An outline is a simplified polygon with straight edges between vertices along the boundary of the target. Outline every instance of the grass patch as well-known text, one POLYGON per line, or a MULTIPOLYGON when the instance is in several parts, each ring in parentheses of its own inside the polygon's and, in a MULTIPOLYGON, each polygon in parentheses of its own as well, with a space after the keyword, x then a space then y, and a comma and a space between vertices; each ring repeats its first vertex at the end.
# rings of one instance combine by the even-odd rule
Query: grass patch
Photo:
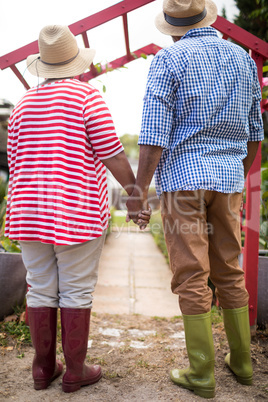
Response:
POLYGON ((173 322, 179 321, 177 320, 182 320, 182 315, 177 315, 179 316, 174 316, 169 319, 173 322))
MULTIPOLYGON (((19 306, 14 309, 14 313, 11 320, 0 321, 0 347, 6 348, 7 347, 15 347, 18 351, 22 345, 31 345, 31 338, 29 326, 25 322, 22 317, 25 311, 26 302, 21 306, 19 306)), ((22 354, 17 357, 21 358, 25 355, 22 354)))
POLYGON ((120 376, 118 374, 117 372, 113 372, 107 371, 108 372, 104 373, 104 377, 107 379, 114 379, 120 376))
POLYGON ((167 250, 164 233, 162 222, 161 214, 160 211, 158 212, 154 212, 151 217, 150 222, 150 230, 156 244, 163 254, 168 264, 169 262, 168 252, 167 250))
POLYGON ((153 316, 152 319, 156 321, 167 321, 169 320, 165 317, 153 316))
POLYGON ((130 227, 135 227, 136 229, 137 225, 131 220, 131 221, 127 223, 126 220, 127 211, 123 211, 116 210, 113 206, 110 210, 111 216, 111 220, 110 218, 107 234, 109 234, 113 231, 120 232, 120 230, 123 230, 130 227))
POLYGON ((1 322, 0 325, 0 346, 3 347, 7 347, 11 342, 16 345, 15 346, 18 350, 23 345, 30 345, 31 343, 31 339, 29 327, 23 322, 12 321, 10 322, 1 322))
POLYGON ((145 368, 149 368, 149 366, 150 366, 148 362, 143 360, 139 360, 139 362, 138 360, 136 364, 138 367, 145 368))
POLYGON ((214 305, 213 307, 212 305, 211 314, 212 324, 218 324, 223 322, 223 320, 222 309, 214 305))

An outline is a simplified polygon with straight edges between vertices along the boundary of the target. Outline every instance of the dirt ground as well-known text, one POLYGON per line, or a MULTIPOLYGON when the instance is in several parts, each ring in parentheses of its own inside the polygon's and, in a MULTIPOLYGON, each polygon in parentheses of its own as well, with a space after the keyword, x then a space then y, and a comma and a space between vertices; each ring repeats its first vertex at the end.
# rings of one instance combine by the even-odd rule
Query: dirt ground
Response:
MULTIPOLYGON (((31 364, 33 356, 33 350, 31 346, 24 346, 18 350, 10 339, 9 344, 0 350, 0 401, 23 401, 27 402, 40 401, 103 401, 107 402, 136 401, 200 401, 205 399, 196 396, 190 391, 179 388, 169 380, 169 371, 173 368, 184 368, 188 363, 185 346, 182 319, 178 318, 170 319, 154 318, 137 315, 118 315, 92 314, 88 354, 88 363, 101 364, 103 371, 103 377, 98 383, 91 386, 83 387, 80 391, 70 394, 63 393, 61 389, 61 377, 54 381, 48 389, 40 391, 34 391, 31 373, 31 364)), ((227 343, 222 322, 213 325, 213 330, 216 359, 215 371, 216 381, 216 397, 211 401, 261 401, 268 400, 268 339, 263 332, 259 332, 252 342, 252 356, 254 371, 254 386, 244 386, 239 384, 225 366, 224 357, 228 351, 227 343)), ((58 351, 58 357, 63 360, 63 356, 59 336, 58 351)))

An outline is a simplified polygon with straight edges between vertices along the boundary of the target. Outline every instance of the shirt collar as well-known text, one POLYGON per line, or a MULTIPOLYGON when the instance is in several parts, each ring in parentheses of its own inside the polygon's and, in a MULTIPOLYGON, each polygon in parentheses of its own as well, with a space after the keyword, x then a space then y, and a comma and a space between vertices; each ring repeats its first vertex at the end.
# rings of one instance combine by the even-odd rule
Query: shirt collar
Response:
POLYGON ((190 29, 181 39, 193 37, 210 36, 217 36, 217 32, 215 28, 211 27, 201 27, 203 28, 198 28, 190 29))

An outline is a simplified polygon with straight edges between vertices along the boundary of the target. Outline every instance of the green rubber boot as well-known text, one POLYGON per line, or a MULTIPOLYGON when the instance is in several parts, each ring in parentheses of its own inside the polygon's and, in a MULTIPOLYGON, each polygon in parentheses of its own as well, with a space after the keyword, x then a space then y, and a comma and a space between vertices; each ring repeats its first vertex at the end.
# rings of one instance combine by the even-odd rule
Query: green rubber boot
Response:
POLYGON ((235 309, 223 309, 224 325, 230 349, 230 353, 225 357, 225 362, 236 378, 238 382, 244 385, 251 385, 252 383, 253 372, 250 354, 250 344, 251 338, 249 321, 248 306, 235 309))
POLYGON ((190 363, 190 367, 186 369, 182 370, 177 369, 171 370, 170 376, 172 381, 176 384, 184 388, 194 391, 195 394, 205 398, 213 398, 215 394, 214 361, 214 349, 211 322, 211 312, 198 315, 183 315, 187 352, 190 363))

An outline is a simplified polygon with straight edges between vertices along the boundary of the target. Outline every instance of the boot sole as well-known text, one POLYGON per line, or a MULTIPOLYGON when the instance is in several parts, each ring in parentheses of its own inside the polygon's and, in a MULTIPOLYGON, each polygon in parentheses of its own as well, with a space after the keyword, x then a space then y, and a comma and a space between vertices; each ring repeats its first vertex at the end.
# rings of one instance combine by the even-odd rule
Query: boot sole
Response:
POLYGON ((201 388, 203 389, 197 388, 189 387, 182 385, 180 385, 176 383, 177 386, 190 390, 188 391, 193 391, 194 394, 202 397, 203 398, 208 398, 206 399, 214 398, 215 396, 215 389, 207 389, 201 388))
POLYGON ((181 387, 189 390, 193 392, 194 392, 195 395, 208 399, 216 397, 215 396, 215 389, 206 389, 202 388, 202 389, 184 385, 176 383, 175 384, 181 387))
POLYGON ((38 390, 42 390, 48 388, 51 383, 54 379, 50 379, 52 380, 35 380, 34 383, 34 389, 38 391, 38 390))
POLYGON ((243 385, 250 385, 248 386, 252 385, 253 381, 253 377, 246 378, 242 377, 239 377, 235 375, 237 381, 243 385))
POLYGON ((243 385, 248 385, 248 386, 252 385, 253 381, 253 376, 247 377, 241 377, 235 374, 235 373, 228 364, 227 362, 226 365, 229 370, 233 375, 237 381, 238 382, 243 385))
POLYGON ((61 375, 63 370, 63 366, 61 362, 57 361, 57 366, 54 376, 49 379, 34 379, 34 389, 38 391, 38 390, 42 390, 48 388, 53 381, 61 375))
POLYGON ((79 390, 83 386, 91 385, 97 382, 101 379, 102 375, 101 371, 100 374, 94 378, 92 378, 89 380, 85 380, 73 383, 63 382, 62 383, 62 388, 63 392, 68 393, 75 392, 79 390))
POLYGON ((215 388, 200 388, 194 387, 189 384, 181 383, 177 380, 174 379, 171 374, 171 377, 170 377, 173 383, 185 389, 187 389, 194 392, 194 394, 208 399, 216 397, 215 396, 215 388))

